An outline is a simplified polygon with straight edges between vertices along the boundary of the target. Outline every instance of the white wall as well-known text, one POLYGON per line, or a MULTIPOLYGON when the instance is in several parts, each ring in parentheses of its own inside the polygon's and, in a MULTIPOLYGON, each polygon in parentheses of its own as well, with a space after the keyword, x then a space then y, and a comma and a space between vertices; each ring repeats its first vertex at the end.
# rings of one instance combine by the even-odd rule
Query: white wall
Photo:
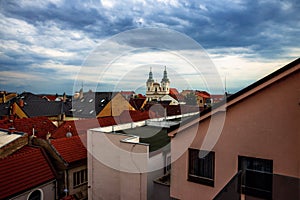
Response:
POLYGON ((29 196, 32 192, 36 190, 40 190, 42 193, 42 199, 45 200, 54 200, 56 197, 55 193, 56 191, 56 186, 55 181, 51 181, 53 182, 50 182, 40 186, 27 191, 22 194, 19 195, 12 198, 10 199, 15 200, 27 200, 29 196))
POLYGON ((88 130, 88 178, 89 182, 88 195, 89 199, 102 199, 109 200, 122 199, 126 200, 128 199, 135 200, 147 199, 147 174, 149 150, 149 146, 144 144, 123 141, 130 136, 110 133, 105 133, 94 130, 88 130))

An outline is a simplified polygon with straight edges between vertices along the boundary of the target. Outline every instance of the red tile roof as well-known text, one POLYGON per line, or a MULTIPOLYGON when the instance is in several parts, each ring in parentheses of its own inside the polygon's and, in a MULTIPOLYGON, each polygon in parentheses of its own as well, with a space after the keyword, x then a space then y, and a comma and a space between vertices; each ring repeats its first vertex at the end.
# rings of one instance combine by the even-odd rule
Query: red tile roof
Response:
POLYGON ((87 130, 93 128, 109 126, 115 125, 116 124, 115 119, 114 117, 103 117, 96 119, 97 118, 89 119, 85 119, 73 121, 66 121, 58 127, 58 128, 51 136, 51 137, 56 139, 61 138, 65 138, 68 131, 69 133, 69 130, 72 134, 74 136, 86 134, 87 130))
POLYGON ((11 128, 9 127, 14 127, 16 131, 28 133, 28 135, 32 135, 33 129, 34 127, 35 132, 35 136, 45 139, 48 132, 50 133, 54 133, 57 128, 47 117, 35 117, 33 118, 29 118, 15 119, 11 121, 7 120, 0 120, 0 128, 7 129, 11 128))
POLYGON ((150 111, 135 111, 131 110, 129 111, 123 111, 119 117, 120 118, 116 118, 116 121, 120 123, 127 123, 141 121, 156 117, 154 112, 150 111))
POLYGON ((75 198, 74 195, 70 195, 66 197, 64 197, 60 200, 77 200, 76 196, 75 198))
POLYGON ((0 160, 0 194, 0 199, 4 199, 17 193, 25 191, 44 183, 55 179, 55 175, 53 170, 47 159, 46 155, 41 148, 37 148, 26 146, 6 158, 0 160))
POLYGON ((200 96, 204 98, 210 98, 211 97, 210 94, 205 91, 196 91, 195 94, 196 95, 200 96))
POLYGON ((73 136, 69 138, 63 138, 52 140, 51 143, 52 145, 64 160, 68 163, 70 163, 86 159, 87 157, 87 150, 83 143, 81 139, 81 137, 86 144, 86 134, 85 136, 78 137, 80 136, 73 136))
POLYGON ((38 95, 43 99, 45 99, 49 101, 55 101, 57 97, 56 95, 38 95))
POLYGON ((147 97, 141 94, 139 94, 138 93, 137 98, 145 98, 147 97))
POLYGON ((184 99, 183 95, 179 93, 177 89, 175 88, 170 88, 169 93, 170 96, 179 101, 183 101, 184 99))
POLYGON ((58 127, 56 131, 51 135, 52 138, 57 139, 62 138, 66 138, 66 136, 67 132, 71 132, 73 136, 81 136, 86 134, 88 129, 100 127, 112 126, 113 125, 133 122, 146 120, 150 118, 154 118, 157 117, 154 112, 150 111, 135 111, 132 110, 128 111, 124 111, 120 116, 114 117, 108 116, 110 117, 103 117, 96 119, 87 119, 72 121, 66 121, 58 127))

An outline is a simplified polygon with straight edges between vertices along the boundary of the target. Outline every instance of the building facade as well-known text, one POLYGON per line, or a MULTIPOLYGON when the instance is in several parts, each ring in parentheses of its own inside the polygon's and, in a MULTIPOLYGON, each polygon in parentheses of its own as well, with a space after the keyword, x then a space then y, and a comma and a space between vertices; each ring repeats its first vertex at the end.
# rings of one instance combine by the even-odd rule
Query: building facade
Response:
POLYGON ((235 94, 231 95, 223 105, 215 110, 209 110, 202 113, 201 117, 191 122, 179 131, 171 132, 171 154, 172 158, 170 195, 176 199, 192 199, 196 196, 205 199, 299 199, 300 170, 299 166, 300 150, 299 138, 300 128, 299 124, 300 114, 299 100, 300 82, 300 58, 288 65, 264 78, 235 94), (226 115, 222 129, 211 125, 211 121, 215 120, 221 123, 226 115), (212 138, 217 142, 208 149, 207 141, 213 142, 212 138), (183 142, 189 140, 189 144, 183 142), (284 91, 285 95, 281 95, 284 91))
POLYGON ((163 77, 160 83, 154 81, 153 76, 152 70, 150 68, 149 77, 146 83, 146 95, 147 101, 158 101, 164 96, 169 94, 170 88, 170 81, 167 75, 167 73, 166 66, 163 75, 163 77))

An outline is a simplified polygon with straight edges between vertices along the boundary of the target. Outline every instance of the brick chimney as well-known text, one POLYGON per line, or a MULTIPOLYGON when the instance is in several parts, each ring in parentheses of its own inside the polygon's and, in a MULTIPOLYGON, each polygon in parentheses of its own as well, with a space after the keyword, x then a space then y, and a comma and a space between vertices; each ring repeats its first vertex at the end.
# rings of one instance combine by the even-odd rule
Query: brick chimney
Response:
POLYGON ((19 105, 22 109, 24 106, 24 101, 25 100, 21 99, 19 101, 19 105))

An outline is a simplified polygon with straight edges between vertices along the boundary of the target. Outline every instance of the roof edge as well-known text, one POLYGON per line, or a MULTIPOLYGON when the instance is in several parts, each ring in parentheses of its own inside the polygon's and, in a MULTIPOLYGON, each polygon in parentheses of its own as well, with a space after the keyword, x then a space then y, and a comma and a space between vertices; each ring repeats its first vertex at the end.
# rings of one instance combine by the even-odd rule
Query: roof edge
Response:
POLYGON ((287 73, 282 77, 280 77, 272 82, 262 87, 261 89, 263 89, 273 83, 289 75, 293 72, 295 72, 300 69, 300 66, 294 70, 293 70, 289 72, 292 68, 300 64, 300 58, 297 58, 297 59, 282 67, 268 75, 262 78, 246 87, 224 99, 224 100, 218 103, 214 106, 204 110, 200 113, 200 117, 196 118, 192 118, 191 121, 186 124, 178 129, 176 129, 167 134, 169 135, 168 136, 172 138, 176 136, 177 133, 195 124, 196 123, 201 121, 214 114, 225 111, 227 107, 231 106, 245 98, 257 92, 259 90, 253 92, 249 94, 244 97, 242 97, 241 96, 262 85, 266 83, 272 79, 282 74, 287 73), (238 99, 240 96, 241 98, 242 99, 238 99))

